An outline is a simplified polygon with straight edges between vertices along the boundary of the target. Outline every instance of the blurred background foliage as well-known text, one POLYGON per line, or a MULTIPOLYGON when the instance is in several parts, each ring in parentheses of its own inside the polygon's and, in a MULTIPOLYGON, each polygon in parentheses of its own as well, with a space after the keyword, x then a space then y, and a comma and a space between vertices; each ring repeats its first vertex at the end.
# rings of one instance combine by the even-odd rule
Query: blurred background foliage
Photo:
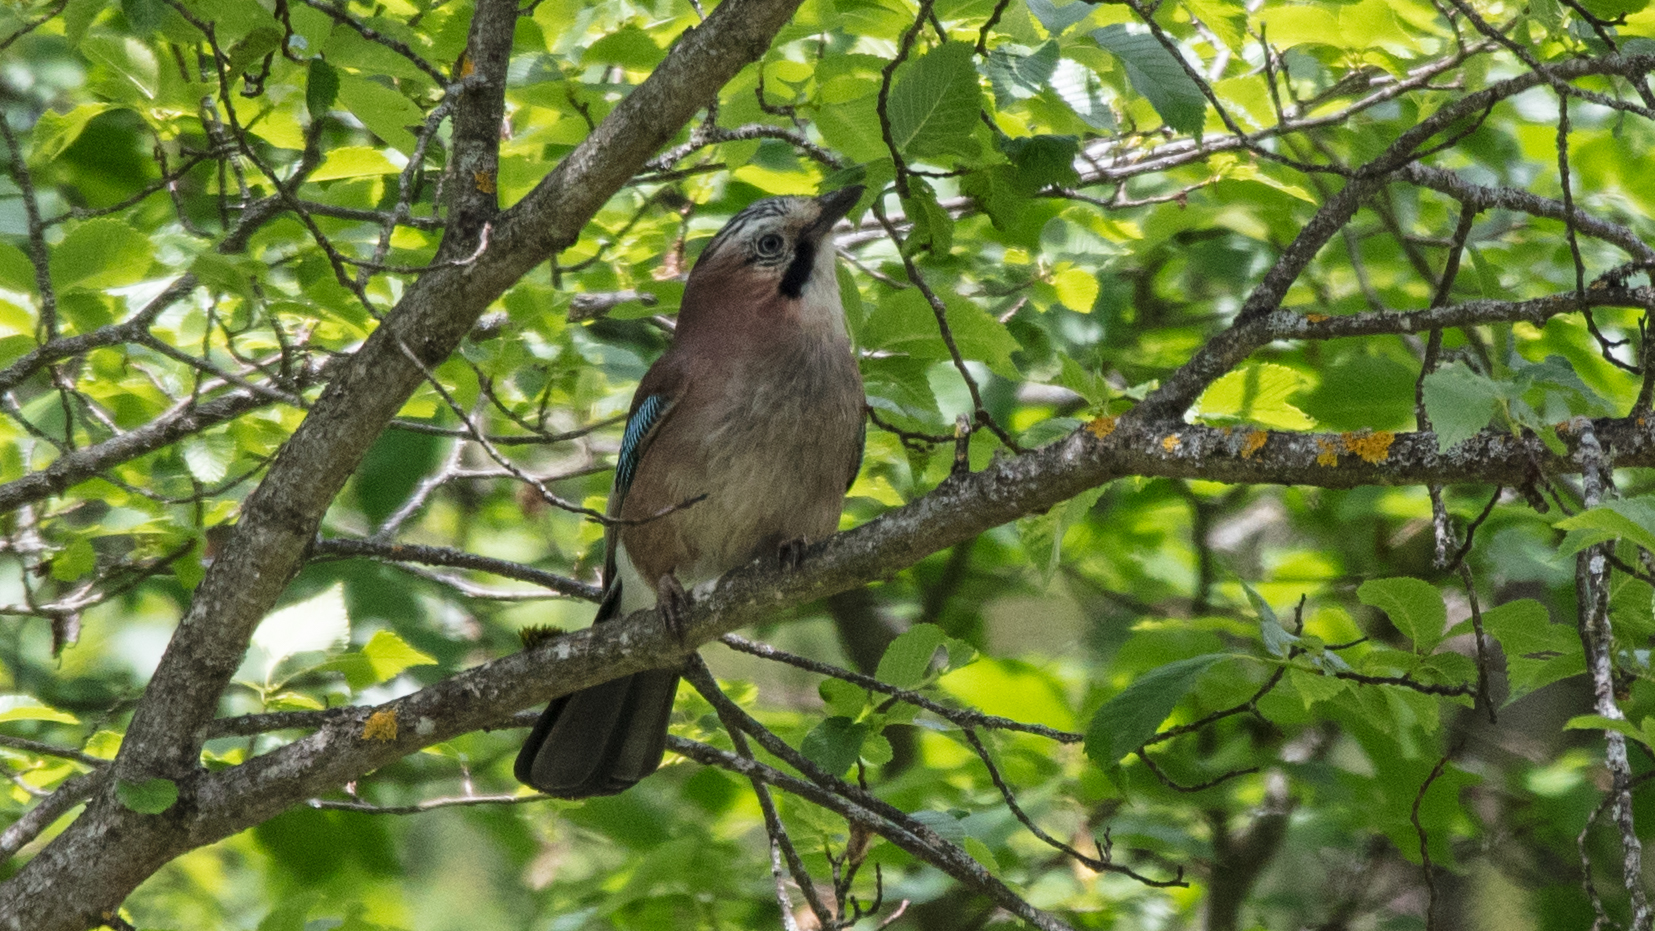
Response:
MULTIPOLYGON (((708 237, 755 198, 863 183, 872 189, 841 234, 841 281, 876 423, 843 522, 853 527, 926 493, 949 474, 955 419, 975 405, 903 257, 938 295, 984 410, 1021 445, 1039 445, 1129 406, 1230 321, 1253 285, 1343 179, 1303 164, 1359 165, 1441 106, 1526 67, 1472 27, 1471 8, 1539 62, 1655 49, 1655 9, 1644 0, 1452 4, 1410 0, 1056 5, 1048 0, 807 0, 766 56, 723 89, 715 112, 609 202, 574 246, 516 285, 383 436, 329 515, 323 536, 376 545, 379 561, 321 550, 259 633, 224 715, 377 702, 516 648, 523 625, 582 626, 592 605, 501 574, 396 557, 394 543, 470 553, 596 583, 601 528, 547 504, 463 429, 463 415, 496 438, 499 455, 567 500, 602 509, 623 415, 638 377, 667 343, 685 272, 708 237)), ((1036 905, 1081 928, 1395 928, 1440 927, 1572 930, 1594 921, 1583 862, 1612 918, 1626 919, 1617 834, 1593 814, 1606 790, 1601 733, 1563 727, 1592 708, 1577 635, 1574 558, 1555 523, 1581 493, 1558 479, 1551 514, 1485 485, 1448 487, 1444 503, 1461 530, 1498 496, 1465 557, 1482 609, 1519 602, 1494 624, 1496 725, 1471 707, 1472 641, 1466 588, 1435 557, 1431 501, 1424 487, 1340 489, 1127 478, 750 632, 784 649, 855 670, 908 676, 933 699, 1089 737, 1083 744, 988 728, 977 734, 1030 818, 1083 851, 1107 835, 1116 862, 1189 885, 1161 889, 1073 863, 1018 824, 960 727, 805 671, 712 644, 703 654, 729 693, 779 735, 929 822, 1036 905), (1335 677, 1340 669, 1443 686, 1444 695, 1335 677), (1237 712, 1136 752, 1155 730, 1237 712)), ((1 496, 0 733, 108 756, 225 525, 326 381, 328 360, 357 346, 436 247, 445 174, 444 88, 466 42, 469 2, 8 2, 0 6, 0 109, 9 130, 0 195, 1 496), (46 493, 27 492, 30 475, 218 400, 230 411, 46 493), (196 276, 186 298, 118 334, 186 272, 196 276), (79 336, 87 342, 41 365, 31 353, 79 336)), ((160 929, 754 928, 778 924, 763 820, 744 780, 680 759, 615 799, 441 806, 413 815, 368 810, 509 793, 518 732, 504 729, 445 743, 167 867, 126 903, 134 926, 160 929)), ((525 6, 516 34, 497 182, 503 205, 520 198, 701 20, 696 0, 542 0, 525 6)), ((1445 438, 1629 411, 1639 391, 1635 345, 1605 350, 1580 316, 1445 332, 1432 414, 1445 438)), ((1412 428, 1423 337, 1273 343, 1205 395, 1191 416, 1215 425, 1340 432, 1412 428)), ((1430 305, 1460 210, 1438 192, 1397 182, 1382 189, 1291 287, 1286 307, 1327 316, 1430 305)), ((1573 100, 1566 139, 1574 205, 1649 239, 1655 126, 1635 113, 1573 100)), ((1501 100, 1428 161, 1477 183, 1561 199, 1558 99, 1544 87, 1501 100)), ((1450 300, 1530 298, 1574 289, 1577 269, 1562 222, 1492 209, 1472 226, 1450 300)), ((873 842, 852 891, 883 909, 856 927, 972 929, 1010 920, 987 900, 887 843, 873 842)), ((1616 574, 1611 606, 1627 717, 1655 715, 1648 574, 1616 574)), ((87 764, 0 743, 2 824, 87 764)), ((812 873, 827 884, 855 837, 842 819, 782 793, 781 812, 812 873)), ((684 687, 674 733, 728 748, 709 703, 684 687)), ((234 765, 293 733, 212 740, 207 765, 234 765)), ((1579 236, 1588 278, 1628 259, 1609 242, 1579 236)), ((1634 311, 1598 310, 1594 324, 1610 340, 1640 334, 1634 311)), ((973 468, 1009 451, 982 429, 968 445, 973 468)), ((1625 81, 1585 77, 1583 89, 1633 99, 1625 81)), ((1623 493, 1648 492, 1647 472, 1622 470, 1623 493)))

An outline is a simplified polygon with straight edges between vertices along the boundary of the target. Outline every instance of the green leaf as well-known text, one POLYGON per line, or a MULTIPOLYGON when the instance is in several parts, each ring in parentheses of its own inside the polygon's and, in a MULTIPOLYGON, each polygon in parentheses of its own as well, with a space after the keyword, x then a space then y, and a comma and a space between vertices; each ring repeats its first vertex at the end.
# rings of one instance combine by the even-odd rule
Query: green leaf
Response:
POLYGON ((868 702, 868 691, 860 686, 840 679, 826 678, 818 684, 818 692, 832 716, 839 716, 854 720, 861 714, 868 702))
POLYGON ((1101 486, 1083 492, 1068 501, 1054 507, 1045 513, 1024 518, 1018 521, 1018 531, 1026 554, 1040 574, 1042 585, 1049 585, 1061 563, 1063 538, 1070 527, 1084 518, 1101 496, 1104 490, 1101 486))
POLYGON ((0 723, 27 720, 69 724, 76 724, 80 722, 76 716, 50 707, 31 696, 14 694, 15 695, 0 695, 0 723))
POLYGON ((370 663, 377 682, 387 681, 413 666, 438 664, 435 658, 411 646, 391 630, 381 629, 376 632, 360 652, 370 663))
MULTIPOLYGON (((942 361, 950 359, 942 339, 934 310, 918 289, 911 288, 894 294, 887 293, 869 316, 862 333, 866 347, 904 353, 915 359, 942 361)), ((1020 348, 1005 326, 975 303, 944 291, 946 318, 958 347, 965 358, 984 362, 992 370, 1004 377, 1020 378, 1010 356, 1020 348)))
POLYGON ((882 766, 890 762, 894 757, 894 752, 889 741, 882 733, 872 732, 867 737, 863 743, 859 753, 861 759, 872 766, 882 766))
POLYGON ((1210 29, 1232 52, 1241 53, 1247 40, 1246 31, 1246 6, 1234 0, 1183 0, 1183 4, 1191 14, 1210 29))
POLYGON ((1655 496, 1643 496, 1636 498, 1611 500, 1573 516, 1555 522, 1553 526, 1566 531, 1594 531, 1624 539, 1646 549, 1655 550, 1655 496))
POLYGON ((966 836, 963 841, 963 849, 974 859, 989 871, 999 871, 999 866, 996 859, 987 844, 975 837, 966 836))
POLYGON ((1139 677, 1097 710, 1085 732, 1086 755, 1101 765, 1112 768, 1124 756, 1140 747, 1153 736, 1182 698, 1192 690, 1202 675, 1218 662, 1229 658, 1229 654, 1206 654, 1166 664, 1139 677))
POLYGON ((1058 6, 1050 0, 1027 0, 1027 7, 1054 38, 1084 19, 1091 13, 1093 8, 1090 4, 1076 0, 1064 6, 1058 6))
POLYGON ((1474 372, 1462 362, 1455 361, 1427 375, 1424 380, 1424 404, 1436 435, 1439 452, 1446 452, 1458 443, 1470 438, 1487 426, 1498 410, 1505 393, 1489 379, 1474 372))
POLYGON ((892 139, 900 153, 911 159, 946 156, 975 157, 981 149, 974 137, 982 104, 982 97, 978 74, 973 65, 973 47, 964 42, 947 42, 901 68, 895 77, 888 103, 892 139))
POLYGON ((263 653, 267 660, 265 672, 267 677, 282 660, 302 652, 321 651, 331 652, 340 648, 349 639, 349 622, 342 583, 336 583, 308 600, 289 605, 268 615, 252 634, 251 645, 263 653))
POLYGON ((1330 675, 1321 674, 1295 666, 1290 666, 1288 670, 1288 679, 1299 695, 1306 711, 1310 711, 1314 705, 1336 699, 1350 687, 1346 681, 1330 675))
POLYGON ((146 36, 152 33, 159 27, 164 9, 163 0, 121 0, 120 5, 129 25, 134 33, 141 36, 146 36))
POLYGON ((306 101, 307 111, 313 120, 322 118, 332 107, 338 98, 340 83, 338 72, 322 58, 318 57, 309 62, 306 86, 306 101))
POLYGON ((1435 587, 1419 579, 1399 577, 1366 581, 1357 589, 1357 596, 1362 603, 1384 611, 1398 630, 1411 640, 1419 654, 1429 654, 1443 638, 1446 624, 1446 607, 1441 594, 1435 587))
POLYGON ((337 656, 315 667, 319 671, 334 671, 343 674, 349 687, 354 691, 360 691, 371 686, 391 680, 408 668, 419 665, 435 665, 437 660, 408 644, 393 631, 382 629, 377 631, 362 649, 337 656))
POLYGON ((1575 715, 1564 724, 1564 729, 1604 731, 1615 731, 1637 742, 1647 744, 1649 739, 1644 731, 1626 719, 1613 719, 1599 714, 1575 715))
POLYGON ((1416 372, 1390 356, 1362 354, 1340 358, 1321 371, 1320 381, 1316 388, 1295 398, 1299 407, 1325 429, 1351 431, 1362 429, 1389 430, 1412 426, 1414 417, 1414 393, 1416 372))
POLYGON ((1166 124, 1177 131, 1199 135, 1204 124, 1207 101, 1200 88, 1179 62, 1151 33, 1130 31, 1126 24, 1116 24, 1095 30, 1091 34, 1098 45, 1116 56, 1124 64, 1131 86, 1149 101, 1166 124))
POLYGON ((411 128, 423 125, 424 115, 416 105, 397 90, 367 78, 347 74, 340 77, 338 101, 378 137, 407 155, 411 155, 417 142, 411 128))
POLYGON ((808 759, 830 774, 837 776, 843 776, 857 760, 863 743, 870 731, 868 724, 853 722, 848 718, 835 716, 825 719, 810 731, 800 744, 800 752, 808 759))
POLYGON ((197 434, 186 438, 181 444, 181 455, 190 474, 198 481, 207 485, 213 485, 223 481, 227 477, 237 451, 235 440, 228 432, 216 431, 211 433, 197 434))
POLYGON ((96 553, 89 538, 81 537, 73 540, 65 548, 54 555, 51 562, 51 576, 58 581, 74 581, 92 573, 96 564, 96 553))
POLYGON ((94 218, 78 224, 51 253, 49 263, 53 284, 60 289, 75 287, 105 289, 132 283, 143 279, 150 268, 154 247, 151 240, 127 222, 110 218, 94 218))
POLYGON ((140 782, 117 779, 116 796, 124 807, 141 814, 159 814, 166 811, 178 800, 178 787, 173 781, 163 778, 154 778, 140 782))
POLYGON ((983 68, 995 93, 997 106, 1004 108, 1019 100, 1028 99, 1038 94, 1044 89, 1054 73, 1059 57, 1058 43, 1052 39, 1031 52, 1009 45, 998 46, 991 50, 983 68))
POLYGON ((29 159, 31 166, 37 168, 50 164, 76 141, 92 119, 112 108, 108 103, 97 102, 81 104, 62 114, 49 110, 42 113, 31 132, 32 146, 29 159))
POLYGON ((1521 599, 1483 611, 1484 630, 1499 642, 1506 657, 1509 692, 1507 704, 1551 683, 1585 672, 1584 652, 1578 633, 1572 625, 1551 623, 1546 608, 1532 599, 1521 599))
POLYGON ((370 177, 397 174, 399 170, 380 149, 364 146, 349 146, 332 149, 321 164, 309 177, 309 181, 323 181, 359 177, 370 177))
POLYGON ((1079 153, 1079 139, 1073 136, 1035 135, 1036 136, 1008 138, 999 145, 1015 169, 1013 176, 1017 188, 1025 194, 1031 194, 1050 186, 1070 186, 1079 182, 1079 176, 1073 164, 1079 153))
POLYGON ((253 30, 230 49, 228 55, 227 68, 232 75, 255 71, 255 65, 266 55, 273 53, 280 49, 283 38, 282 32, 276 28, 263 26, 253 30))
POLYGON ((911 689, 921 684, 925 679, 933 660, 936 649, 944 642, 945 635, 941 628, 933 624, 923 623, 915 625, 893 640, 887 648, 878 665, 876 678, 898 688, 911 689))
POLYGON ((932 188, 922 179, 916 177, 909 180, 910 195, 901 199, 904 212, 914 224, 904 244, 904 252, 911 255, 926 251, 945 256, 952 250, 954 220, 940 205, 932 188))
POLYGON ((1641 11, 1648 7, 1650 0, 1581 0, 1581 6, 1598 18, 1612 21, 1641 11))
POLYGON ((1303 377, 1294 369, 1269 363, 1258 363, 1244 366, 1223 376, 1207 388, 1196 402, 1193 413, 1198 417, 1223 421, 1256 423, 1268 427, 1287 430, 1302 430, 1314 426, 1314 422, 1287 399, 1306 386, 1303 377))

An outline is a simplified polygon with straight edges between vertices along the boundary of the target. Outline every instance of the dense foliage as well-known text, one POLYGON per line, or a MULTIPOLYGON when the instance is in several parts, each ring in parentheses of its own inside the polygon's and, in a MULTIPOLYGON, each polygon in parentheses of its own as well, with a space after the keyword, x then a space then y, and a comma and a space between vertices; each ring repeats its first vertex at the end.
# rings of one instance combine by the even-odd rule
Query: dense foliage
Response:
MULTIPOLYGON (((1655 524, 1654 360, 1645 333, 1654 274, 1655 6, 1644 0, 1068 3, 1019 0, 804 0, 755 63, 658 129, 671 145, 633 156, 599 127, 666 61, 688 29, 714 46, 730 22, 695 0, 536 0, 481 27, 492 0, 52 1, 0 7, 0 765, 1 923, 44 895, 135 928, 961 928, 1015 920, 1045 928, 1649 928, 1636 838, 1653 823, 1655 524), (573 804, 535 797, 510 777, 523 708, 559 690, 480 669, 502 711, 476 720, 451 676, 517 650, 523 627, 585 625, 603 557, 600 515, 631 390, 668 341, 687 269, 721 223, 757 197, 869 186, 839 237, 841 283, 871 407, 866 461, 844 511, 853 546, 899 541, 904 557, 832 577, 836 549, 769 620, 701 650, 708 668, 681 687, 668 766, 623 796, 573 804), (408 397, 350 369, 431 281, 480 278, 499 254, 517 257, 502 297, 444 307, 459 341, 386 350, 421 383, 408 397), (578 240, 527 242, 516 217, 562 222, 553 167, 607 162, 631 177, 580 188, 578 240), (302 456, 353 477, 272 538, 302 456), (294 435, 307 417, 377 403, 400 409, 368 431, 294 435), (102 824, 139 851, 140 873, 80 854, 102 824), (246 614, 230 662, 193 643, 246 614), (217 723, 166 730, 188 701, 217 723), (169 644, 180 679, 150 679, 169 644), (269 781, 236 798, 235 771, 269 781)), ((794 0, 739 0, 787 16, 794 0)))

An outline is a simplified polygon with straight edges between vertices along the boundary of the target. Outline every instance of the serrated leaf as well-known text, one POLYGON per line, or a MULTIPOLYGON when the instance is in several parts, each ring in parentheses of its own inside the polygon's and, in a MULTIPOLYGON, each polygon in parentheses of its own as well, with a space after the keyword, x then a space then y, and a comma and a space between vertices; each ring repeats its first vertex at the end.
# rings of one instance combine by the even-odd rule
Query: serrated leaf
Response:
POLYGON ((1059 48, 1056 40, 1051 40, 1031 52, 1021 53, 1011 50, 1016 47, 999 46, 990 51, 983 70, 995 92, 997 105, 1003 108, 1018 100, 1028 99, 1040 93, 1051 79, 1059 59, 1059 48))
POLYGON ((1194 17, 1207 26, 1232 52, 1241 53, 1247 40, 1246 31, 1246 5, 1232 0, 1183 0, 1184 5, 1194 17))
POLYGON ((1335 699, 1348 688, 1348 684, 1343 680, 1330 675, 1319 674, 1296 666, 1290 666, 1288 670, 1288 679, 1299 695, 1306 711, 1310 711, 1314 705, 1335 699))
POLYGON ((860 756, 866 763, 876 766, 882 766, 890 762, 894 755, 890 742, 882 733, 869 733, 861 747, 860 756))
POLYGON ((1429 654, 1443 638, 1446 624, 1446 607, 1441 593, 1433 586, 1421 580, 1406 577, 1365 581, 1357 590, 1357 596, 1362 603, 1384 611, 1396 627, 1414 644, 1416 651, 1422 654, 1429 654))
POLYGON ((956 844, 962 844, 967 836, 962 821, 962 814, 951 811, 922 810, 910 813, 910 818, 927 827, 943 839, 956 844))
POLYGON ((1088 726, 1085 737, 1086 754, 1095 762, 1106 767, 1114 767, 1121 758, 1141 746, 1153 736, 1179 702, 1216 663, 1229 658, 1229 654, 1207 654, 1170 663, 1142 675, 1097 710, 1088 726))
POLYGON ((1014 188, 1027 195, 1052 186, 1070 186, 1079 182, 1079 175, 1074 164, 1079 152, 1079 139, 1075 136, 1042 134, 1033 136, 1010 138, 1002 141, 999 147, 1013 165, 1014 188))
POLYGON ((57 288, 78 287, 104 289, 140 281, 149 270, 154 248, 150 240, 127 222, 110 218, 94 218, 78 224, 51 253, 49 261, 52 281, 57 288))
POLYGON ((301 652, 322 651, 331 652, 341 647, 349 639, 349 621, 342 583, 336 583, 314 597, 283 608, 267 616, 253 633, 251 643, 266 656, 266 676, 283 660, 301 652))
POLYGON ((1093 8, 1090 4, 1078 0, 1059 7, 1050 0, 1026 0, 1029 9, 1052 36, 1056 37, 1088 16, 1093 8))
POLYGON ((916 624, 893 640, 887 648, 878 665, 876 678, 898 688, 911 689, 924 682, 937 648, 944 642, 945 635, 941 628, 933 624, 916 624))
POLYGON ((1304 377, 1294 369, 1270 363, 1259 363, 1244 366, 1223 376, 1207 388, 1197 401, 1193 411, 1196 416, 1211 419, 1248 422, 1285 430, 1309 429, 1315 423, 1287 399, 1305 387, 1304 377))
POLYGON ((868 735, 870 728, 866 723, 853 722, 848 718, 835 716, 826 719, 814 727, 805 737, 800 745, 800 751, 805 757, 828 773, 837 776, 843 776, 857 760, 863 743, 868 735))
POLYGON ((862 687, 840 679, 826 678, 818 684, 818 693, 831 715, 844 717, 854 720, 867 705, 868 691, 862 687))
POLYGON ((382 629, 375 632, 361 652, 371 665, 377 682, 387 681, 413 666, 438 664, 435 658, 409 645, 393 631, 382 629))
POLYGON ((1117 24, 1094 30, 1091 34, 1098 45, 1116 56, 1126 68, 1128 79, 1135 90, 1147 99, 1168 126, 1181 132, 1199 135, 1204 124, 1207 101, 1200 88, 1173 55, 1151 33, 1131 31, 1125 24, 1117 24))
POLYGON ((1613 719, 1599 714, 1575 715, 1564 724, 1565 729, 1605 731, 1614 731, 1640 743, 1647 743, 1649 738, 1644 731, 1625 719, 1613 719))
POLYGON ((31 696, 23 695, 0 695, 0 723, 14 721, 30 720, 69 724, 79 723, 79 719, 73 715, 50 707, 31 696))
POLYGON ((237 449, 234 438, 225 431, 206 434, 196 434, 185 439, 180 446, 180 453, 188 470, 197 481, 207 485, 217 484, 227 477, 237 449))
POLYGON ((1521 599, 1483 611, 1484 630, 1498 641, 1506 656, 1507 676, 1510 689, 1507 704, 1533 691, 1565 678, 1585 672, 1584 651, 1577 632, 1572 625, 1551 623, 1546 608, 1532 599, 1521 599))
POLYGON ((1069 501, 1054 507, 1046 513, 1031 516, 1018 521, 1019 536, 1026 554, 1040 574, 1043 585, 1049 585, 1061 563, 1063 539, 1069 528, 1082 519, 1101 497, 1103 490, 1101 486, 1080 493, 1069 501))
POLYGON ((111 109, 111 104, 98 102, 82 104, 63 114, 48 110, 42 113, 31 132, 32 146, 29 158, 31 165, 38 167, 48 164, 59 156, 75 142, 93 118, 111 109))
POLYGON ((947 42, 904 66, 895 76, 888 104, 892 141, 905 157, 917 159, 941 156, 975 157, 980 151, 974 136, 982 101, 979 77, 973 65, 973 47, 964 42, 947 42))
POLYGON ((1553 526, 1566 531, 1590 531, 1627 540, 1649 550, 1655 550, 1655 495, 1635 498, 1611 500, 1573 516, 1555 522, 1553 526))
POLYGON ((1489 379, 1474 372, 1462 362, 1456 361, 1424 376, 1424 404, 1436 435, 1439 452, 1446 452, 1458 443, 1470 438, 1487 426, 1499 408, 1504 392, 1489 379))
POLYGON ((143 814, 159 814, 166 811, 178 800, 178 787, 173 781, 163 778, 154 778, 138 782, 118 779, 116 785, 116 796, 123 806, 135 812, 143 814))

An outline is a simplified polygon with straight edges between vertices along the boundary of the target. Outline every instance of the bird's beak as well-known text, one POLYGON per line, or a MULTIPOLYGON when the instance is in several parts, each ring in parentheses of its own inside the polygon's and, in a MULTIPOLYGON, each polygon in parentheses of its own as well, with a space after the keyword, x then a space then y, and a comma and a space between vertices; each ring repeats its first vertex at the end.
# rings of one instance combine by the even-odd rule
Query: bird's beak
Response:
POLYGON ((808 226, 807 234, 810 239, 817 240, 826 235, 829 230, 852 209, 859 200, 865 189, 863 185, 853 185, 819 196, 816 200, 820 210, 819 217, 808 226))

